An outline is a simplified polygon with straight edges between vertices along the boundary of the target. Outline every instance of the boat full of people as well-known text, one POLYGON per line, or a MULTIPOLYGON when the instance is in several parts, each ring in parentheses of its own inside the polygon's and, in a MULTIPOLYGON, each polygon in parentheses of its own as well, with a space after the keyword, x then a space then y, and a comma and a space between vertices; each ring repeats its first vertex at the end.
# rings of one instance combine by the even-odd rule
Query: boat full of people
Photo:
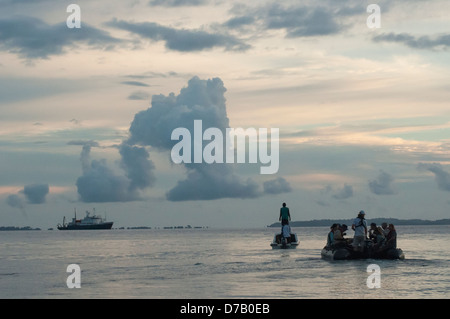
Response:
POLYGON ((405 256, 401 248, 391 248, 381 251, 377 251, 373 249, 373 246, 370 240, 366 240, 366 246, 364 251, 355 251, 351 244, 345 245, 340 246, 342 247, 333 247, 333 248, 325 246, 322 250, 321 253, 322 258, 332 260, 341 260, 364 259, 405 259, 405 256))
POLYGON ((100 216, 93 214, 91 216, 89 211, 86 211, 86 216, 82 219, 77 219, 76 214, 75 210, 75 215, 71 222, 67 223, 65 221, 65 215, 62 224, 58 224, 57 227, 60 230, 90 230, 107 229, 111 229, 113 225, 113 222, 108 222, 100 216))
MULTIPOLYGON (((355 238, 345 238, 345 232, 348 228, 346 225, 334 224, 330 227, 330 232, 328 233, 326 246, 322 249, 321 254, 322 258, 331 260, 374 259, 404 259, 405 255, 401 248, 397 248, 397 233, 393 224, 389 224, 389 227, 385 222, 381 227, 372 222, 367 232, 368 238, 364 235, 362 239, 356 242, 355 238)), ((359 227, 354 224, 351 229, 359 227)))

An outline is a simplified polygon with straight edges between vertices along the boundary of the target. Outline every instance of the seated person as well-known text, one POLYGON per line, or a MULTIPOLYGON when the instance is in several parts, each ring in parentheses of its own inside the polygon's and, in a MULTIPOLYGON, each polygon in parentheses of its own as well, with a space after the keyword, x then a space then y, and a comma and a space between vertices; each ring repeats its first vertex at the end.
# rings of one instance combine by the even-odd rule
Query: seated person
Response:
POLYGON ((329 248, 333 248, 334 246, 335 241, 334 238, 334 233, 337 229, 338 225, 337 224, 333 224, 330 228, 330 231, 327 236, 327 243, 326 247, 329 248))
POLYGON ((284 237, 285 243, 290 243, 291 241, 291 232, 289 224, 285 224, 284 226, 283 224, 282 236, 284 237))
POLYGON ((347 245, 348 242, 346 238, 343 237, 347 234, 345 232, 348 228, 349 227, 345 224, 342 225, 338 224, 337 225, 333 233, 334 244, 333 242, 334 247, 347 245))
POLYGON ((374 244, 373 249, 376 251, 378 251, 382 246, 385 242, 385 237, 383 231, 383 230, 379 225, 373 233, 374 237, 375 236, 373 240, 374 244))
POLYGON ((389 232, 387 236, 386 237, 386 246, 389 248, 387 249, 392 248, 396 249, 397 247, 397 235, 396 230, 393 224, 389 224, 388 228, 389 230, 389 232))
POLYGON ((368 232, 369 234, 369 236, 368 236, 370 240, 372 240, 375 244, 376 240, 376 236, 375 232, 377 232, 377 228, 376 223, 371 223, 370 226, 370 228, 368 232))
POLYGON ((380 249, 380 251, 383 251, 391 249, 396 249, 397 247, 397 235, 396 230, 393 224, 389 224, 388 228, 389 230, 389 232, 386 237, 384 243, 380 249))

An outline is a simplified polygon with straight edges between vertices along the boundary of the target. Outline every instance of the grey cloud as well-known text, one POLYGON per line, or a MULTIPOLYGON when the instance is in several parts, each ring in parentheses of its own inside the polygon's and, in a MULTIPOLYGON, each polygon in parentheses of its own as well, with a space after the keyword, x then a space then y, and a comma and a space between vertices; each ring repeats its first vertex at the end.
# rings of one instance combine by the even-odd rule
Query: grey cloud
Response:
POLYGON ((287 181, 282 177, 278 177, 278 178, 264 182, 263 185, 264 193, 271 194, 278 194, 290 192, 292 191, 292 189, 288 181, 287 181))
POLYGON ((306 3, 287 5, 276 3, 254 7, 242 6, 235 6, 232 12, 237 14, 225 22, 220 26, 231 29, 235 29, 251 25, 255 27, 255 31, 259 34, 266 30, 284 30, 288 38, 308 37, 334 35, 346 30, 350 25, 348 18, 359 14, 366 14, 366 8, 359 3, 351 4, 345 4, 326 1, 326 3, 321 5, 316 5, 316 3, 306 3))
POLYGON ((391 175, 383 171, 381 171, 376 180, 371 180, 368 184, 370 189, 372 193, 379 195, 391 195, 396 194, 396 191, 393 186, 394 177, 391 175))
POLYGON ((46 196, 49 192, 49 185, 47 184, 32 184, 24 186, 23 192, 28 202, 28 203, 35 204, 40 204, 45 203, 45 198, 46 196))
POLYGON ((89 154, 92 147, 99 147, 99 146, 98 142, 91 140, 75 140, 67 142, 67 145, 78 145, 83 146, 82 151, 80 156, 80 160, 82 165, 82 169, 83 173, 85 173, 89 171, 90 162, 89 161, 89 154))
POLYGON ((0 20, 0 50, 7 51, 16 54, 25 59, 36 59, 40 58, 45 59, 53 55, 60 55, 66 53, 69 49, 74 47, 78 44, 86 44, 92 48, 109 49, 122 41, 112 37, 106 32, 91 26, 85 22, 80 29, 72 29, 68 28, 65 21, 64 22, 51 25, 37 18, 26 16, 14 16, 9 18, 4 18, 0 20))
POLYGON ((372 40, 375 42, 384 42, 399 43, 407 46, 411 48, 420 49, 431 49, 448 48, 450 45, 450 34, 445 34, 437 36, 432 37, 427 35, 421 36, 416 36, 406 33, 394 34, 396 33, 388 33, 375 36, 372 40))
MULTIPOLYGON (((99 147, 99 146, 98 142, 91 140, 72 140, 67 143, 67 145, 78 145, 82 146, 87 145, 91 147, 99 147)), ((73 121, 72 119, 71 121, 73 121)))
MULTIPOLYGON (((0 0, 0 4, 5 5, 12 4, 16 5, 17 4, 32 4, 37 2, 36 0, 0 0)), ((53 0, 42 0, 38 2, 45 2, 51 1, 53 0)))
POLYGON ((153 173, 154 167, 153 162, 149 160, 149 154, 145 148, 136 146, 132 146, 124 143, 120 147, 121 163, 121 167, 125 170, 126 174, 130 181, 129 187, 132 191, 136 189, 143 189, 152 186, 155 180, 155 177, 153 173))
POLYGON ((324 7, 308 7, 304 6, 286 7, 284 8, 278 5, 272 5, 269 9, 265 18, 267 29, 285 29, 288 37, 304 37, 330 35, 336 34, 343 30, 343 26, 337 21, 337 17, 334 12, 324 7))
POLYGON ((172 132, 175 128, 184 127, 193 133, 193 123, 195 119, 202 119, 204 127, 216 127, 224 131, 229 125, 229 120, 226 113, 225 99, 224 94, 226 90, 222 81, 218 78, 207 80, 201 80, 197 76, 188 81, 188 86, 182 89, 178 96, 171 92, 168 96, 160 95, 154 95, 152 98, 151 107, 136 114, 130 126, 130 137, 128 143, 131 145, 135 144, 148 145, 166 150, 170 149, 178 142, 170 140, 172 132))
POLYGON ((28 203, 33 204, 41 204, 46 202, 46 196, 49 192, 49 184, 30 184, 25 186, 24 186, 23 190, 20 191, 19 194, 15 194, 9 195, 6 199, 6 203, 11 207, 19 209, 26 217, 25 203, 25 199, 26 199, 28 203), (22 195, 26 196, 24 199, 22 195))
POLYGON ((344 188, 339 189, 333 196, 333 198, 338 199, 345 199, 349 198, 353 196, 353 187, 350 185, 345 184, 343 187, 344 188))
POLYGON ((124 81, 120 83, 133 86, 150 87, 151 86, 143 82, 137 81, 124 81))
POLYGON ((342 188, 335 189, 333 186, 329 185, 320 190, 320 195, 321 199, 317 200, 316 201, 317 204, 321 206, 330 206, 330 204, 329 200, 331 199, 340 200, 344 200, 352 197, 354 194, 353 186, 346 184, 344 184, 342 188))
POLYGON ((177 29, 163 26, 153 22, 144 22, 138 23, 132 22, 128 22, 121 20, 113 19, 105 24, 108 26, 131 32, 145 39, 149 39, 153 41, 164 41, 167 49, 184 52, 205 50, 217 47, 222 47, 227 50, 238 51, 246 50, 251 47, 242 41, 232 36, 219 33, 211 33, 201 30, 195 30, 177 29))
POLYGON ((315 202, 319 205, 325 207, 327 207, 331 205, 327 202, 323 200, 316 200, 315 202))
MULTIPOLYGON (((194 120, 202 120, 203 127, 215 127, 224 132, 229 125, 229 120, 226 113, 226 107, 224 94, 226 90, 222 81, 218 78, 203 80, 195 77, 188 81, 188 86, 182 89, 178 95, 172 93, 167 96, 161 95, 155 95, 152 99, 152 106, 146 110, 137 113, 130 127, 130 137, 126 144, 133 145, 146 145, 161 151, 169 151, 178 141, 171 140, 172 131, 176 128, 183 127, 192 132, 194 120)), ((243 181, 236 174, 230 164, 183 163, 188 172, 186 179, 179 181, 175 187, 167 192, 166 196, 169 201, 198 200, 211 200, 221 198, 250 198, 259 196, 258 187, 252 180, 243 181)))
POLYGON ((259 196, 258 185, 250 179, 243 181, 237 176, 228 164, 198 165, 198 166, 190 168, 186 179, 178 182, 174 188, 167 192, 166 196, 168 200, 173 201, 202 200, 211 200, 223 198, 254 198, 259 196))
POLYGON ((132 100, 147 100, 151 97, 150 96, 147 92, 141 91, 135 91, 130 94, 127 99, 132 100))
POLYGON ((208 3, 208 0, 153 0, 149 1, 149 6, 158 6, 171 7, 192 6, 198 6, 203 5, 208 3))
POLYGON ((161 73, 163 72, 157 72, 150 71, 140 74, 130 74, 125 76, 125 77, 135 79, 146 79, 163 78, 167 78, 175 76, 179 76, 180 75, 176 72, 172 71, 161 73))
POLYGON ((419 163, 418 165, 418 169, 421 170, 427 170, 431 172, 435 175, 435 179, 439 189, 443 190, 444 191, 450 191, 450 173, 449 173, 443 169, 442 165, 438 163, 429 164, 425 163, 419 163))
POLYGON ((138 194, 128 191, 130 183, 126 177, 114 174, 114 173, 106 164, 106 160, 92 160, 90 167, 82 176, 78 178, 76 183, 80 199, 84 202, 109 202, 132 201, 138 199, 138 194))
POLYGON ((72 118, 69 122, 70 122, 75 125, 80 125, 81 124, 81 120, 77 120, 79 119, 72 118))
POLYGON ((230 19, 223 24, 225 26, 231 29, 234 29, 239 28, 243 26, 253 24, 255 21, 255 17, 253 16, 239 16, 230 19))
MULTIPOLYGON (((92 147, 98 147, 98 143, 91 141, 76 140, 68 143, 72 145, 81 145, 82 149, 80 158, 82 170, 82 174, 76 182, 80 199, 85 202, 105 202, 132 201, 142 199, 142 191, 153 186, 156 179, 153 173, 155 169, 146 147, 150 147, 152 151, 168 152, 180 141, 171 139, 173 130, 181 127, 185 128, 190 132, 194 132, 194 120, 201 120, 203 128, 218 128, 224 135, 229 125, 226 109, 225 88, 222 81, 218 78, 202 80, 197 77, 193 77, 188 81, 188 85, 180 90, 178 95, 171 93, 166 96, 161 94, 152 96, 151 107, 136 114, 129 128, 129 138, 118 147, 121 158, 119 162, 122 174, 110 168, 104 159, 100 160, 90 160, 90 152, 92 147)), ((254 198, 262 195, 257 184, 250 179, 243 180, 235 171, 233 165, 224 163, 220 164, 194 163, 186 163, 181 164, 186 168, 187 176, 166 193, 166 198, 171 201, 202 200, 212 200, 222 198, 254 198)), ((282 177, 272 181, 266 182, 264 186, 266 193, 278 193, 290 191, 290 186, 282 177)))
POLYGON ((20 209, 24 215, 25 213, 26 215, 25 206, 23 199, 18 195, 12 194, 14 195, 9 195, 6 199, 6 203, 11 207, 20 209))
MULTIPOLYGON (((234 16, 220 25, 231 30, 252 25, 254 26, 254 31, 260 36, 265 30, 284 30, 287 38, 318 37, 338 34, 350 29, 351 25, 365 24, 365 20, 368 16, 367 7, 371 2, 363 2, 356 0, 339 1, 331 0, 324 0, 320 1, 302 1, 278 2, 272 1, 268 3, 253 6, 251 2, 235 4, 230 11, 234 16)), ((413 1, 396 1, 380 0, 376 3, 381 7, 383 14, 390 12, 394 6, 405 6, 413 1)), ((415 3, 421 0, 414 0, 415 3)))

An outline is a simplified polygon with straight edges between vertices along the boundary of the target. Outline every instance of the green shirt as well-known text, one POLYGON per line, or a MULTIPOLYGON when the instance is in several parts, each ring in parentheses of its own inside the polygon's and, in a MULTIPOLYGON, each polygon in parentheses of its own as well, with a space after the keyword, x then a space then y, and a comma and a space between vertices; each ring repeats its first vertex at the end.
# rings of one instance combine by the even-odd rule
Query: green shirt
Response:
POLYGON ((288 207, 283 207, 280 209, 280 213, 281 219, 288 220, 290 216, 289 209, 288 207))

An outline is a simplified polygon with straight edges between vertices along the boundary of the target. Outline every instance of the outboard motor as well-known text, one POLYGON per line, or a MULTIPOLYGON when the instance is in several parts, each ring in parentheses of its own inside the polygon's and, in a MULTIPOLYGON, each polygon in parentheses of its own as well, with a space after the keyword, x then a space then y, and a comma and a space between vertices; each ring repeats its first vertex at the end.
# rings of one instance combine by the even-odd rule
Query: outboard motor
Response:
POLYGON ((287 243, 286 242, 286 238, 283 236, 282 235, 281 241, 282 247, 285 248, 287 243))

